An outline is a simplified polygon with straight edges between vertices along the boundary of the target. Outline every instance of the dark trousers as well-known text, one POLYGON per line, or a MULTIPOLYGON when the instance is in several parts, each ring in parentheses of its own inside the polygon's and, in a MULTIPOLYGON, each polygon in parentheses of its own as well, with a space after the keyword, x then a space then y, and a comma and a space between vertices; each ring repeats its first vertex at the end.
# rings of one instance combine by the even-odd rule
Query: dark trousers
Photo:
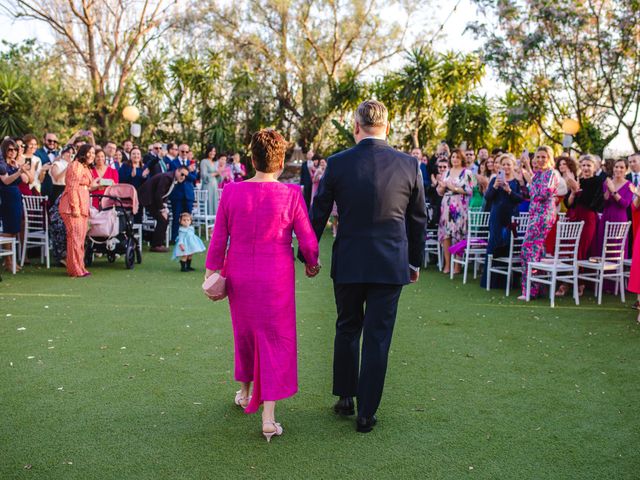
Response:
POLYGON ((181 199, 177 200, 171 200, 171 204, 173 219, 172 217, 171 236, 171 241, 175 241, 177 237, 179 232, 180 222, 180 215, 184 212, 192 213, 193 207, 193 200, 181 199))
POLYGON ((164 245, 166 236, 166 231, 168 224, 168 220, 164 218, 160 210, 158 210, 151 208, 149 212, 152 217, 156 220, 156 224, 155 229, 153 233, 151 243, 151 247, 156 247, 164 245))
POLYGON ((333 394, 339 396, 357 396, 358 416, 367 417, 375 415, 381 400, 386 372, 388 356, 402 286, 382 284, 334 284, 334 291, 337 309, 336 333, 334 347, 333 386, 333 394), (363 334, 361 365, 360 360, 360 338, 363 334))

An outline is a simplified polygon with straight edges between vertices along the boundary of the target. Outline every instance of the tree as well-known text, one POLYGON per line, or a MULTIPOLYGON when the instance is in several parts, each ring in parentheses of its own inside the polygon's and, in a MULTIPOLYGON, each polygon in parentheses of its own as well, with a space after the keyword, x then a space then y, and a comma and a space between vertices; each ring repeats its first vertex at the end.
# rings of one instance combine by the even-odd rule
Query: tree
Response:
POLYGON ((477 34, 485 39, 485 60, 495 68, 499 76, 526 105, 535 106, 530 112, 534 121, 548 139, 560 144, 561 136, 556 134, 565 117, 575 117, 583 127, 579 145, 582 150, 597 148, 596 154, 616 136, 621 127, 625 130, 634 149, 638 149, 640 102, 640 84, 637 80, 640 70, 640 2, 625 0, 560 0, 552 2, 541 0, 475 0, 483 12, 493 14, 491 25, 476 23, 470 26, 477 34))
POLYGON ((54 33, 62 54, 71 63, 72 73, 87 81, 90 87, 93 118, 98 127, 100 137, 106 138, 112 133, 112 123, 126 100, 131 73, 143 50, 171 26, 174 2, 157 0, 2 0, 4 9, 17 18, 34 19, 46 23, 54 33))
POLYGON ((357 86, 362 75, 403 51, 410 13, 424 5, 426 0, 411 0, 384 2, 377 0, 366 2, 359 0, 246 0, 223 5, 213 0, 205 1, 197 17, 206 38, 220 38, 224 49, 233 50, 236 54, 232 62, 248 66, 262 86, 262 97, 271 97, 276 106, 274 124, 278 129, 296 136, 299 144, 305 149, 317 139, 321 130, 343 103, 345 93, 352 97, 352 92, 345 91, 345 86, 357 86), (384 8, 393 8, 407 12, 407 21, 402 24, 384 19, 384 8))
POLYGON ((468 95, 463 101, 455 103, 449 110, 447 117, 447 132, 446 136, 447 142, 451 145, 459 145, 463 142, 467 142, 470 147, 477 148, 484 145, 489 145, 491 140, 493 125, 493 116, 488 102, 486 96, 468 95))

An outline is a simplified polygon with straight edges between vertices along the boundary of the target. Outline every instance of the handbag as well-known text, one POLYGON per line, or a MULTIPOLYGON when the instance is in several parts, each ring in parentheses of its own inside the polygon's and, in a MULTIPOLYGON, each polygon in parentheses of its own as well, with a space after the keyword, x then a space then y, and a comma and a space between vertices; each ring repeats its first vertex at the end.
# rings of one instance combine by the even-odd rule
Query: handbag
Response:
POLYGON ((92 207, 90 209, 89 221, 90 227, 88 233, 89 236, 94 237, 116 237, 119 233, 119 222, 117 213, 115 209, 116 208, 100 211, 92 207))
POLYGON ((207 296, 219 297, 213 301, 221 300, 227 297, 226 284, 226 278, 221 276, 217 273, 214 273, 206 279, 202 285, 203 290, 207 296))

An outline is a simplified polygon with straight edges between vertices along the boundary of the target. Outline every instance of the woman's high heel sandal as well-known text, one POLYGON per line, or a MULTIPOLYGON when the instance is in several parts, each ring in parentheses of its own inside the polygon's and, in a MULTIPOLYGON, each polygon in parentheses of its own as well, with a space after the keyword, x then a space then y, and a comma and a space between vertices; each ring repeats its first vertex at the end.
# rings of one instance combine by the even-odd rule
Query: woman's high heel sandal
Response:
POLYGON ((272 436, 279 436, 283 434, 283 429, 280 423, 277 423, 273 421, 267 421, 263 422, 263 432, 262 432, 268 443, 269 442, 270 442, 272 436), (264 426, 266 425, 271 425, 276 428, 275 429, 274 431, 266 432, 264 430, 264 426))
POLYGON ((242 395, 242 391, 241 390, 236 392, 236 395, 234 401, 235 405, 239 406, 243 409, 247 407, 251 399, 251 396, 244 396, 242 395))

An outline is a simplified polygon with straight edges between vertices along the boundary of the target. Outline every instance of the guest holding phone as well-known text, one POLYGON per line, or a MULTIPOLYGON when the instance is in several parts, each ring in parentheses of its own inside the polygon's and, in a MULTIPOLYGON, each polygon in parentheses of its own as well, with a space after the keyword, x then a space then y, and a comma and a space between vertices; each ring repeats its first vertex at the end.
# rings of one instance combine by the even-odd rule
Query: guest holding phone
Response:
MULTIPOLYGON (((519 181, 514 177, 515 160, 511 154, 503 154, 497 160, 501 166, 499 173, 490 181, 486 194, 485 192, 486 208, 490 210, 489 227, 490 232, 486 255, 491 254, 495 256, 506 256, 510 239, 511 217, 518 215, 518 207, 523 198, 521 194, 519 181)), ((491 287, 503 287, 499 283, 502 276, 495 275, 491 287)), ((486 288, 487 272, 485 268, 482 275, 481 288, 486 288)))

